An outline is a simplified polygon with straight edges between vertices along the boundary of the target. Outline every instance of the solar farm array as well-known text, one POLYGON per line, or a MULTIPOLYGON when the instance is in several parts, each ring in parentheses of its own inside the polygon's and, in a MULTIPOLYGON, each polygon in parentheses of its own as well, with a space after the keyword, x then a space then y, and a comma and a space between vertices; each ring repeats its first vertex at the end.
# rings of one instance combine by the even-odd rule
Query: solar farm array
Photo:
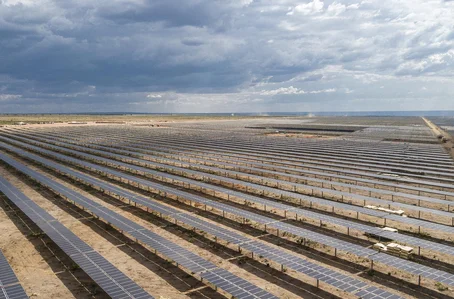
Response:
MULTIPOLYGON (((418 121, 411 125, 395 123, 369 126, 365 123, 345 123, 342 135, 313 138, 288 138, 275 133, 276 128, 308 127, 307 123, 290 120, 273 119, 264 127, 258 120, 178 123, 158 127, 123 125, 48 127, 8 127, 0 130, 0 160, 3 169, 0 187, 6 206, 12 206, 15 212, 38 229, 61 257, 77 266, 67 270, 84 276, 85 296, 120 298, 156 298, 171 294, 195 298, 441 298, 454 296, 454 162, 441 146, 430 129, 418 121), (103 249, 113 240, 102 236, 113 230, 127 241, 122 246, 139 243, 142 255, 154 257, 141 260, 141 263, 159 263, 164 270, 172 267, 177 275, 173 279, 149 266, 141 269, 141 281, 131 267, 125 267, 103 249), (99 236, 98 242, 87 240, 75 224, 88 218, 107 227, 90 233, 99 236), (48 190, 36 200, 19 181, 48 190), (57 205, 56 211, 46 211, 48 193, 65 203, 57 205), (66 213, 74 210, 92 217, 65 218, 66 213), (397 244, 408 251, 395 251, 390 244, 397 244), (86 280, 99 287, 93 294, 86 280)), ((311 128, 321 134, 325 125, 310 119, 311 128)), ((120 251, 116 245, 111 251, 120 251)))

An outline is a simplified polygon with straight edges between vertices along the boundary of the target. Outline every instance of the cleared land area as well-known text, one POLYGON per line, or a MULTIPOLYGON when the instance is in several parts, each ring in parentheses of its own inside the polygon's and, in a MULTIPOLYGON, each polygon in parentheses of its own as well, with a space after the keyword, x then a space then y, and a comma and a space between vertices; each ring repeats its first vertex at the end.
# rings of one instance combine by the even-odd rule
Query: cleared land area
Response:
POLYGON ((12 283, 4 283, 0 274, 0 298, 247 298, 454 298, 454 162, 444 141, 437 135, 440 128, 447 131, 445 122, 414 117, 223 117, 121 116, 35 116, 1 116, 4 127, 0 128, 0 251, 0 267, 7 264, 12 283))

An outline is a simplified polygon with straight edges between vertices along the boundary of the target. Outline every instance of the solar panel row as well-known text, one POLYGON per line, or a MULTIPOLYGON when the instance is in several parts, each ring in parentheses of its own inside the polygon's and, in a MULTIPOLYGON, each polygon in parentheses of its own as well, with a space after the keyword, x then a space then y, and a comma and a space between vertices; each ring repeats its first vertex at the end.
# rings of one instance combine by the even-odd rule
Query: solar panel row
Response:
MULTIPOLYGON (((117 298, 153 298, 134 282, 111 264, 89 246, 49 214, 7 181, 0 176, 0 190, 19 208, 53 241, 101 287, 110 297, 117 298)), ((13 160, 0 153, 0 159, 10 164, 13 160)))
POLYGON ((30 298, 25 294, 24 290, 20 284, 16 284, 16 285, 9 286, 0 288, 0 299, 19 299, 30 298))
MULTIPOLYGON (((274 228, 284 232, 290 233, 301 238, 306 238, 312 241, 332 247, 362 257, 373 260, 373 255, 378 252, 358 245, 343 241, 304 229, 296 227, 287 223, 277 222, 270 218, 262 216, 223 204, 218 202, 214 202, 183 191, 173 189, 167 187, 160 190, 168 192, 181 197, 190 199, 192 201, 209 205, 220 210, 254 221, 260 224, 266 224, 268 228, 274 228)), ((90 168, 96 169, 101 172, 106 173, 132 181, 151 188, 161 188, 159 184, 154 183, 118 172, 104 167, 97 166, 87 162, 79 161, 79 165, 83 165, 90 168)), ((405 261, 412 267, 402 268, 399 269, 417 276, 431 268, 409 261, 405 261)), ((402 259, 390 255, 387 260, 380 260, 390 267, 396 267, 402 259)), ((441 271, 435 270, 437 277, 445 279, 447 277, 454 277, 454 275, 441 271)), ((432 274, 431 279, 437 281, 432 274)), ((77 159, 69 158, 73 161, 77 161, 77 159)), ((55 154, 55 158, 59 155, 61 154, 55 154)))
MULTIPOLYGON (((205 271, 220 269, 216 265, 202 258, 188 250, 169 241, 155 233, 120 215, 103 206, 60 184, 55 182, 18 162, 4 155, 0 154, 0 159, 47 187, 56 193, 82 206, 115 227, 128 234, 137 240, 149 246, 158 252, 185 268, 191 273, 199 275, 205 271)), ((237 298, 277 298, 247 281, 232 274, 232 275, 224 279, 222 287, 207 279, 211 283, 220 289, 226 291, 226 285, 230 285, 232 289, 238 294, 240 288, 243 295, 237 298), (238 281, 241 281, 241 287, 238 287, 238 281), (230 280, 233 276, 234 281, 230 280)), ((80 264, 81 268, 85 266, 88 273, 102 269, 102 266, 90 267, 97 260, 99 261, 104 259, 100 256, 95 259, 90 254, 85 253, 91 263, 85 264, 78 260, 82 255, 73 253, 75 258, 80 264)), ((46 226, 52 227, 51 222, 43 223, 43 230, 47 228, 46 226)), ((95 276, 91 278, 98 279, 100 277, 95 276)), ((117 277, 118 274, 108 276, 117 277)))
MULTIPOLYGON (((23 299, 28 298, 23 288, 20 284, 18 279, 13 271, 6 258, 0 249, 0 299, 4 298, 5 299, 23 299)), ((0 183, 1 185, 1 180, 0 183)))

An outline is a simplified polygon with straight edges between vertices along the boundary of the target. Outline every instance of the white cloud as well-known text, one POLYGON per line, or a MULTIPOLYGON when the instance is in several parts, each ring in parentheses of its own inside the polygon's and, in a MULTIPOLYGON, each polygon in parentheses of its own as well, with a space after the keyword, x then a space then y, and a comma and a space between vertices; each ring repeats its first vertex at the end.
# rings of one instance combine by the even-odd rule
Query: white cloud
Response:
POLYGON ((0 94, 0 101, 12 100, 21 98, 22 97, 21 95, 9 94, 0 94))
POLYGON ((303 94, 307 93, 303 90, 291 86, 289 87, 283 87, 273 90, 265 90, 261 91, 261 95, 269 96, 282 95, 299 94, 303 94))
POLYGON ((145 97, 150 98, 162 98, 162 95, 160 94, 149 94, 145 97))
POLYGON ((332 15, 338 15, 346 11, 347 7, 346 6, 342 4, 337 2, 334 2, 328 6, 327 10, 327 14, 332 15))
POLYGON ((312 0, 314 1, 304 4, 300 4, 296 6, 290 11, 286 14, 289 15, 300 14, 304 15, 308 15, 322 12, 323 10, 324 4, 322 1, 318 0, 312 0))
POLYGON ((330 89, 318 90, 311 91, 308 93, 314 94, 325 93, 329 93, 336 92, 336 89, 334 88, 328 88, 330 89))
POLYGON ((336 88, 331 88, 319 90, 306 91, 302 89, 293 87, 294 86, 291 86, 287 87, 282 87, 277 89, 271 90, 261 90, 260 95, 266 96, 287 95, 295 95, 310 94, 329 93, 336 92, 336 88))

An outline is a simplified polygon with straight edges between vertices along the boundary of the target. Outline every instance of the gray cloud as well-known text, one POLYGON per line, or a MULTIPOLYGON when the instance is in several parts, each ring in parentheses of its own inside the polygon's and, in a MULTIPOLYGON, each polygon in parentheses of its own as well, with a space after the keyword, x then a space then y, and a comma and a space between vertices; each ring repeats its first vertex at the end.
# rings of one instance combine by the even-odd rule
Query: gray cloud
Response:
POLYGON ((420 103, 421 93, 442 109, 453 109, 454 59, 454 2, 437 0, 401 1, 398 6, 393 0, 298 1, 294 0, 98 0, 0 0, 0 105, 2 112, 21 112, 104 111, 196 112, 213 111, 328 110, 369 110, 375 107, 385 110, 418 108, 412 102, 420 103), (303 92, 275 92, 295 89, 303 92), (146 97, 151 94, 160 94, 162 97, 146 97))

